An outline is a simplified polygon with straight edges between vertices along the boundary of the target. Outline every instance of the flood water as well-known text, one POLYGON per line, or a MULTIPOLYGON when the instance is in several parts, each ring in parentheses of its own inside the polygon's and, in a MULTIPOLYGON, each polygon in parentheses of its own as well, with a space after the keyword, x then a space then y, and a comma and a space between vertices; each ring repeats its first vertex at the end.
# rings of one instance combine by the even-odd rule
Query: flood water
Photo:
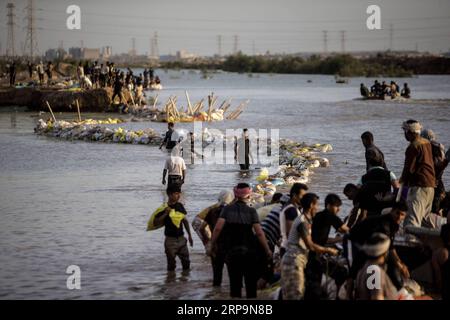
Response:
MULTIPOLYGON (((227 297, 227 277, 222 290, 211 289, 212 271, 199 239, 194 234, 194 246, 191 250, 192 272, 182 276, 179 261, 176 277, 167 277, 162 230, 146 232, 146 224, 150 214, 165 199, 161 179, 165 153, 152 146, 111 144, 63 141, 34 135, 33 130, 38 114, 11 108, 0 111, 0 299, 206 299, 227 297), (81 269, 81 290, 67 290, 66 285, 66 267, 77 264, 81 269)), ((374 133, 376 145, 384 152, 388 167, 399 177, 407 144, 400 127, 403 121, 412 118, 421 121, 424 126, 433 129, 441 143, 450 146, 450 103, 438 99, 450 99, 450 76, 422 76, 417 78, 397 79, 398 83, 408 82, 417 101, 408 102, 370 101, 352 100, 359 96, 359 82, 372 83, 373 79, 352 78, 349 84, 336 84, 333 77, 314 75, 256 75, 221 73, 213 74, 211 79, 203 79, 200 73, 189 71, 158 71, 164 86, 159 99, 164 101, 171 95, 177 95, 184 106, 184 90, 188 90, 192 102, 204 98, 212 91, 221 99, 233 98, 233 108, 240 102, 250 98, 250 104, 238 120, 207 124, 211 128, 280 128, 280 136, 310 143, 330 143, 335 150, 325 156, 330 160, 331 167, 316 169, 309 184, 311 191, 318 193, 322 200, 328 192, 341 194, 345 183, 356 182, 365 170, 364 149, 360 141, 361 132, 369 130, 374 133)), ((213 203, 220 190, 230 188, 241 179, 235 166, 201 165, 188 167, 183 199, 190 220, 203 208, 213 203)), ((139 122, 122 125, 134 129, 150 127, 164 133, 166 124, 139 122)), ((343 217, 349 212, 350 204, 346 199, 342 209, 343 217)), ((192 131, 191 123, 176 125, 192 131)), ((444 180, 448 187, 450 175, 447 170, 444 180)), ((58 118, 76 116, 56 114, 58 118)), ((93 118, 106 115, 85 115, 93 118)))

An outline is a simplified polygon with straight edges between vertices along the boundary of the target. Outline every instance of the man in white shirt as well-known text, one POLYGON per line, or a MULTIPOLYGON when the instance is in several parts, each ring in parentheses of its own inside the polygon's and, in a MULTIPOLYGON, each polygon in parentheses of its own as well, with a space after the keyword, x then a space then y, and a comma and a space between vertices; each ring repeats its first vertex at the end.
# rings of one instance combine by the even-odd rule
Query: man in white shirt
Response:
POLYGON ((165 185, 166 183, 166 175, 169 175, 167 180, 168 184, 168 189, 173 185, 178 185, 181 189, 181 185, 184 183, 186 167, 184 159, 180 156, 178 151, 177 153, 174 149, 171 154, 167 158, 164 166, 162 184, 165 185))

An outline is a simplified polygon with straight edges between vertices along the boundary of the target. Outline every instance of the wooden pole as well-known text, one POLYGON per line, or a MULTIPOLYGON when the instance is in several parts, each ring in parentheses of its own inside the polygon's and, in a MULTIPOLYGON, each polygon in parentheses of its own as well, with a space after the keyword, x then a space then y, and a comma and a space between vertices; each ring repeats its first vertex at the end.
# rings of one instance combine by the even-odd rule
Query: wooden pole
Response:
POLYGON ((185 93, 188 105, 189 114, 192 115, 193 115, 193 111, 190 100, 187 90, 186 89, 185 93))
POLYGON ((82 121, 81 118, 80 108, 78 99, 76 99, 76 103, 78 115, 78 119, 80 123, 82 121))
POLYGON ((156 108, 156 104, 158 99, 158 94, 157 94, 154 100, 153 107, 154 110, 156 108))
POLYGON ((46 101, 46 103, 50 112, 54 122, 56 122, 56 118, 48 101, 46 101))

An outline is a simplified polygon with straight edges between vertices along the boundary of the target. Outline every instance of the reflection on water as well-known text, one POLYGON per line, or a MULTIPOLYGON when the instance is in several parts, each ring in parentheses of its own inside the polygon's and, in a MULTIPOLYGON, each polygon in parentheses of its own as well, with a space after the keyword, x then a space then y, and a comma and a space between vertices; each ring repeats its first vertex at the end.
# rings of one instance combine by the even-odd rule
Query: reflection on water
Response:
MULTIPOLYGON (((191 250, 192 271, 187 275, 182 275, 180 265, 175 275, 167 275, 162 231, 144 232, 149 214, 165 199, 164 188, 161 184, 162 170, 165 153, 154 147, 62 141, 33 135, 36 114, 11 110, 0 112, 0 298, 113 299, 205 299, 226 298, 228 288, 226 272, 223 289, 211 288, 212 271, 199 239, 194 234, 194 246, 191 250), (66 267, 73 264, 81 267, 81 290, 70 291, 66 289, 66 267)), ((254 77, 224 73, 214 74, 212 79, 204 80, 198 74, 170 72, 161 76, 167 90, 160 92, 160 101, 174 95, 184 98, 184 89, 188 90, 192 101, 200 100, 212 91, 221 98, 233 98, 234 105, 249 98, 252 102, 237 121, 206 124, 212 128, 279 128, 281 137, 309 142, 331 143, 334 149, 328 156, 331 167, 317 169, 311 179, 310 188, 323 199, 328 192, 340 193, 346 183, 357 181, 365 169, 364 153, 359 134, 368 129, 375 134, 375 142, 384 152, 389 168, 400 176, 406 145, 400 126, 405 119, 415 118, 434 130, 439 140, 446 145, 450 145, 450 104, 446 101, 435 102, 423 100, 411 103, 351 100, 357 96, 360 82, 368 83, 374 79, 352 79, 350 85, 336 85, 333 77, 323 76, 278 75, 254 77)), ((214 202, 219 191, 251 178, 241 176, 235 165, 194 165, 188 170, 183 199, 191 220, 198 211, 214 202)), ((450 99, 450 77, 425 76, 407 80, 416 99, 450 99)), ((124 127, 136 129, 151 127, 161 132, 167 128, 165 124, 142 122, 124 124, 124 127)), ((342 209, 343 216, 348 213, 351 204, 346 200, 342 209)), ((56 114, 57 118, 72 118, 76 116, 56 114)), ((192 124, 177 125, 192 131, 192 124)), ((448 184, 450 175, 447 171, 443 180, 448 184)))

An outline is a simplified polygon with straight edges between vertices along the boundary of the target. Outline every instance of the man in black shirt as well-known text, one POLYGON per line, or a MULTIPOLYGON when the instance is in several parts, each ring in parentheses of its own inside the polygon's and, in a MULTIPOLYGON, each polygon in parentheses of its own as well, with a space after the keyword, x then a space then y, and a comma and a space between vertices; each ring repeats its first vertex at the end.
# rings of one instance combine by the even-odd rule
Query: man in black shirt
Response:
POLYGON ((174 124, 173 122, 169 122, 168 125, 168 130, 165 135, 164 139, 159 148, 161 149, 164 145, 166 148, 166 150, 170 152, 174 148, 177 143, 178 142, 171 138, 174 132, 174 124))
POLYGON ((254 160, 253 159, 251 152, 251 144, 249 136, 248 128, 244 128, 243 131, 242 137, 238 139, 236 139, 235 144, 235 160, 237 160, 239 164, 242 171, 248 171, 250 167, 250 160, 254 160))
POLYGON ((368 131, 366 131, 361 135, 361 139, 366 151, 365 150, 366 166, 366 171, 368 171, 370 167, 369 160, 370 158, 374 158, 378 159, 381 163, 381 166, 385 169, 387 169, 384 158, 384 155, 379 148, 375 145, 374 144, 374 138, 372 133, 368 131))
POLYGON ((367 216, 375 216, 380 215, 383 209, 386 208, 391 207, 395 198, 394 194, 399 188, 399 184, 395 175, 391 172, 382 167, 382 163, 380 158, 370 157, 368 161, 369 164, 369 168, 366 174, 362 176, 360 183, 361 187, 359 192, 360 200, 360 206, 363 211, 363 220, 367 214, 367 216))
POLYGON ((249 185, 245 183, 239 183, 234 189, 234 193, 236 201, 223 209, 219 218, 215 226, 211 241, 208 247, 208 254, 211 255, 219 237, 223 233, 223 241, 225 256, 230 282, 230 296, 240 298, 243 281, 245 282, 246 294, 247 298, 256 298, 257 279, 259 275, 256 271, 258 267, 257 258, 257 242, 259 241, 266 254, 267 260, 271 260, 272 254, 259 221, 258 215, 255 209, 247 205, 248 200, 252 191, 249 185))
POLYGON ((180 258, 182 265, 184 271, 189 270, 190 266, 189 251, 187 245, 187 239, 184 237, 183 224, 188 234, 189 243, 192 248, 193 244, 193 241, 190 230, 189 224, 186 218, 187 213, 184 207, 179 201, 181 194, 180 188, 176 186, 173 186, 167 189, 168 200, 166 209, 160 213, 155 218, 155 225, 165 225, 165 251, 167 259, 167 271, 174 271, 176 267, 176 255, 180 258))
MULTIPOLYGON (((340 238, 333 239, 329 239, 329 233, 332 226, 337 231, 343 233, 348 233, 349 229, 337 215, 339 213, 342 202, 340 198, 335 194, 329 194, 325 199, 325 209, 322 211, 317 213, 313 219, 312 228, 312 238, 313 242, 321 246, 324 246, 340 241, 340 238)), ((331 271, 329 275, 335 280, 338 288, 346 281, 346 268, 340 267, 332 261, 328 261, 328 267, 315 252, 310 251, 306 272, 307 282, 305 295, 305 299, 317 300, 321 298, 322 293, 321 286, 322 275, 327 269, 331 271)))

